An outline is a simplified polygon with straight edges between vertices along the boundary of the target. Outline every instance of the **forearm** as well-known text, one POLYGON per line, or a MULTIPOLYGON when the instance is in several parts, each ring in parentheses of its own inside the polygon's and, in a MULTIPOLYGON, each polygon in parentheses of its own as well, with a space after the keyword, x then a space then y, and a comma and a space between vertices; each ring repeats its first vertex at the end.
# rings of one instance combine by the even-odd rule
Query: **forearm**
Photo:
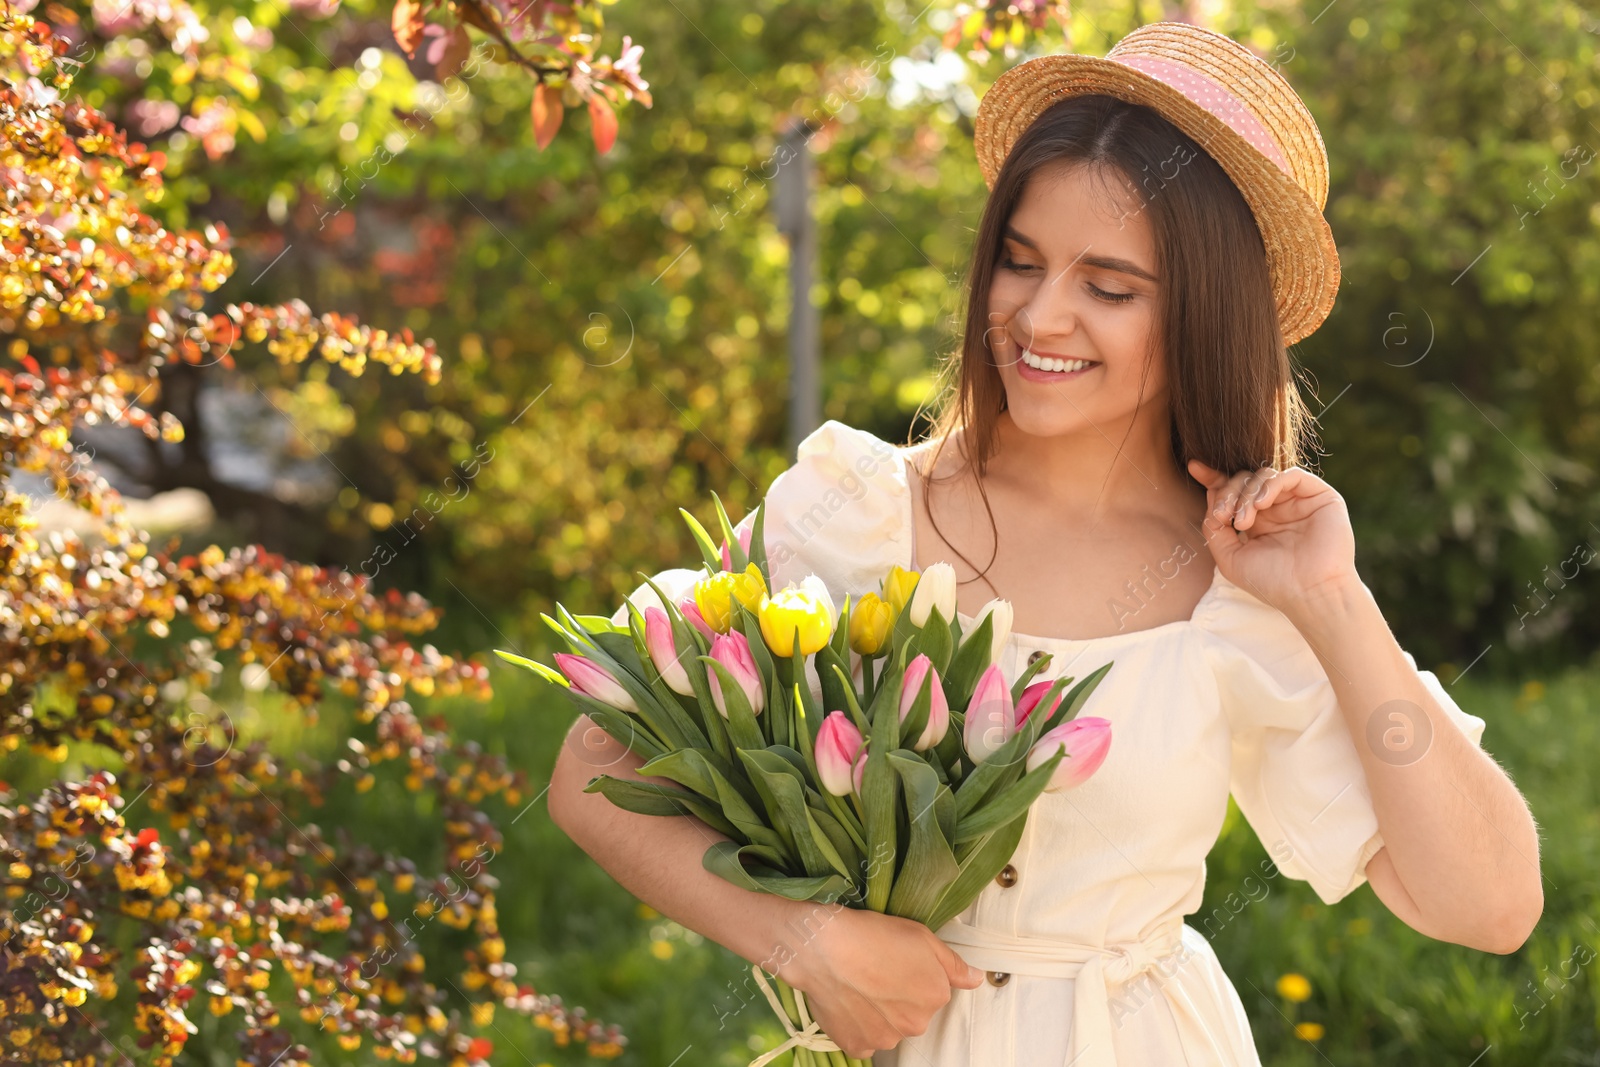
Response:
POLYGON ((672 817, 636 814, 616 806, 602 794, 581 791, 591 778, 603 774, 671 785, 669 779, 637 775, 636 768, 644 762, 591 724, 585 715, 572 730, 552 776, 548 805, 554 822, 623 887, 662 914, 720 944, 746 960, 788 980, 815 920, 811 915, 820 906, 741 888, 704 868, 701 857, 712 844, 728 838, 691 815, 672 817))
POLYGON ((1543 905, 1537 829, 1521 796, 1500 766, 1459 730, 1408 663, 1368 589, 1356 582, 1291 615, 1325 668, 1360 756, 1388 853, 1401 882, 1431 924, 1462 943, 1480 943, 1503 930, 1533 925, 1543 905), (1371 740, 1375 736, 1404 743, 1397 750, 1371 740))

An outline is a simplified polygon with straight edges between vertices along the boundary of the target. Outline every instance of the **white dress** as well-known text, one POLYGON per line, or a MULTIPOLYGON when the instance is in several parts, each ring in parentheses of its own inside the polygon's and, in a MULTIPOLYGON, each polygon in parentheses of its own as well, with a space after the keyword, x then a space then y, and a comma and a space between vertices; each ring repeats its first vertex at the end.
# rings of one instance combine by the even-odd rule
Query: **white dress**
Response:
MULTIPOLYGON (((1007 873, 989 884, 966 911, 936 932, 968 962, 989 972, 988 981, 972 990, 958 989, 925 1031, 873 1056, 874 1067, 1132 1067, 1260 1067, 1247 1016, 1206 935, 1182 921, 1202 904, 1207 855, 1222 829, 1230 793, 1283 875, 1309 882, 1321 900, 1332 905, 1366 882, 1365 865, 1383 845, 1364 772, 1326 672, 1289 618, 1217 573, 1190 619, 1083 641, 1012 634, 999 662, 1012 681, 1041 648, 1054 657, 1037 679, 1085 675, 1110 660, 1115 664, 1079 712, 1111 721, 1114 741, 1101 769, 1076 790, 1038 798, 1007 873)), ((775 589, 817 573, 841 607, 844 595, 875 591, 892 565, 912 569, 914 524, 906 461, 899 447, 832 419, 802 441, 796 461, 767 490, 764 532, 775 589)), ((1430 670, 1417 673, 1457 727, 1479 746, 1486 721, 1459 708, 1430 670)), ((670 596, 686 595, 704 569, 674 568, 655 577, 670 596)), ((629 598, 642 608, 657 601, 643 584, 629 598)))

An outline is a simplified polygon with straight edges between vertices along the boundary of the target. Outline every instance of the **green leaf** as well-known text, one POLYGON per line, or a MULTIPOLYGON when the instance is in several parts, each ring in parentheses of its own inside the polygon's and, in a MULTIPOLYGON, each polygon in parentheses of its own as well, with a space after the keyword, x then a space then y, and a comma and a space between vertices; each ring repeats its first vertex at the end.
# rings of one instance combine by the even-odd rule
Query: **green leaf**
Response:
MULTIPOLYGON (((1084 704, 1112 667, 1115 661, 1109 661, 1089 674, 1069 691, 1054 714, 1046 718, 1040 727, 1040 734, 1062 723, 1075 719, 1084 704)), ((1047 692, 1047 698, 1053 700, 1055 688, 1047 692)), ((1044 707, 1050 706, 1041 702, 1044 707)))
POLYGON ((708 575, 714 575, 722 570, 720 548, 712 539, 696 518, 687 510, 680 507, 679 512, 689 527, 692 535, 703 556, 708 575))
POLYGON ((851 716, 864 738, 871 736, 872 728, 870 721, 863 712, 857 700, 853 685, 850 681, 842 666, 834 664, 835 677, 841 679, 841 688, 844 702, 851 716))
POLYGON ((828 800, 837 802, 841 799, 826 794, 813 798, 808 797, 808 804, 813 816, 838 853, 850 867, 852 879, 864 881, 866 875, 865 866, 865 843, 852 819, 841 818, 838 811, 828 800))
POLYGON ((888 754, 898 747, 898 695, 903 675, 906 652, 903 648, 897 658, 897 669, 890 670, 873 703, 870 737, 862 793, 869 868, 866 905, 868 909, 881 912, 886 910, 895 881, 897 853, 897 798, 899 790, 899 776, 893 773, 888 762, 888 754))
POLYGON ((689 791, 654 783, 636 781, 609 775, 600 775, 585 785, 584 792, 604 794, 612 803, 626 810, 641 814, 657 816, 678 816, 692 814, 720 833, 730 837, 737 837, 737 830, 716 805, 689 791))
MULTIPOLYGON (((738 540, 733 522, 730 519, 718 494, 712 491, 712 498, 722 532, 722 539, 729 547, 729 556, 734 571, 743 572, 750 561, 738 540)), ((754 542, 752 537, 752 547, 754 542)))
POLYGON ((1011 687, 1013 702, 1020 700, 1023 693, 1036 674, 1046 669, 1053 657, 1052 653, 1044 652, 1036 660, 1032 660, 1020 674, 1011 687))
POLYGON ((959 858, 960 875, 945 888, 925 923, 935 931, 965 911, 1014 856, 1026 825, 1026 814, 991 834, 959 858))
POLYGON ((750 555, 751 561, 756 563, 768 588, 772 587, 773 580, 764 545, 764 525, 765 501, 764 499, 755 507, 755 518, 752 525, 750 555))
POLYGON ((952 707, 964 707, 969 703, 979 678, 991 664, 990 657, 992 649, 993 612, 985 616, 971 635, 964 636, 951 662, 949 670, 941 675, 948 701, 952 707))
POLYGON ((609 735, 631 751, 647 759, 653 758, 667 751, 667 746, 654 736, 640 720, 576 690, 568 688, 563 691, 576 707, 609 735))
POLYGON ((954 800, 925 761, 911 751, 902 749, 889 754, 888 760, 902 781, 909 832, 909 843, 903 865, 895 880, 887 913, 921 921, 933 913, 945 888, 961 874, 946 830, 955 826, 954 800))
MULTIPOLYGON (((716 672, 727 713, 726 722, 729 737, 736 751, 741 748, 752 749, 763 749, 769 743, 756 722, 756 716, 741 686, 725 666, 709 655, 697 657, 710 670, 716 672)), ((720 714, 712 707, 713 714, 720 714)))
POLYGON ((935 668, 942 675, 945 671, 954 648, 954 642, 950 630, 950 622, 945 620, 937 607, 933 607, 917 639, 918 651, 927 655, 935 668))
POLYGON ((837 874, 820 877, 791 877, 764 864, 754 863, 747 866, 741 861, 750 846, 739 846, 730 841, 721 841, 713 844, 703 856, 703 866, 731 883, 753 891, 770 893, 793 900, 831 903, 848 894, 851 887, 847 879, 837 874))
POLYGON ((985 801, 960 821, 952 843, 959 845, 1000 828, 1021 814, 1025 814, 1048 783, 1056 768, 1065 756, 1065 750, 1058 747, 1055 753, 1033 770, 1026 773, 1014 784, 1001 790, 993 797, 985 801))
POLYGON ((495 649, 495 654, 508 662, 525 668, 535 673, 549 681, 564 688, 569 688, 570 684, 567 678, 556 668, 534 660, 501 650, 495 649))
POLYGON ((750 769, 752 782, 762 795, 772 824, 799 857, 805 874, 819 877, 834 869, 847 876, 851 873, 847 867, 840 871, 842 860, 830 849, 819 846, 818 837, 826 838, 815 826, 807 807, 803 777, 791 773, 793 769, 784 758, 768 751, 740 749, 737 754, 750 769))
MULTIPOLYGON (((681 749, 664 753, 635 769, 640 776, 668 778, 713 801, 719 797, 718 780, 736 785, 744 776, 719 756, 706 749, 681 749)), ((753 799, 753 788, 746 799, 753 799)))

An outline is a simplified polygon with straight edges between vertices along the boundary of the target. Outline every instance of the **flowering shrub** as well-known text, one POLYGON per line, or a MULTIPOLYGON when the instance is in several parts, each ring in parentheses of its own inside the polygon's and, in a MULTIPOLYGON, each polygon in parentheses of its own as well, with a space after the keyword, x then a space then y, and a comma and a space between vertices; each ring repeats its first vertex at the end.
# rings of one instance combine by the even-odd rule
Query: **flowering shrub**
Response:
POLYGON ((489 695, 485 667, 412 642, 436 626, 439 613, 419 597, 373 591, 368 576, 295 563, 255 546, 185 555, 152 546, 70 436, 79 423, 135 426, 153 441, 182 439, 182 424, 139 407, 170 360, 231 367, 234 346, 260 341, 286 367, 317 355, 357 375, 371 362, 438 380, 440 361, 433 345, 303 306, 201 308, 234 267, 224 228, 172 233, 142 209, 162 196, 162 161, 82 102, 62 99, 71 82, 62 43, 45 24, 0 6, 0 169, 6 201, 0 229, 0 751, 88 767, 80 781, 56 780, 29 796, 0 781, 0 1050, 6 1062, 85 1066, 129 1059, 170 1065, 197 1031, 196 1010, 230 1021, 239 1064, 292 1066, 312 1059, 305 1039, 322 1030, 349 1051, 367 1044, 378 1058, 479 1063, 493 1050, 482 1035, 498 1008, 531 1016, 562 1047, 578 1041, 592 1057, 618 1056, 623 1036, 516 979, 497 926, 492 861, 504 844, 488 807, 525 804, 526 779, 411 704, 411 696, 489 695), (213 694, 226 660, 287 696, 284 706, 309 721, 330 696, 355 702, 356 735, 333 766, 279 758, 259 739, 246 742, 213 694), (447 870, 433 873, 404 856, 325 837, 307 817, 334 788, 369 790, 385 773, 432 801, 447 870), (33 472, 101 523, 97 540, 57 531, 41 538, 29 497, 11 486, 15 472, 33 472), (458 960, 425 959, 417 936, 433 919, 473 936, 458 960), (467 996, 468 1012, 449 1009, 441 978, 467 996), (113 1039, 136 1031, 134 1047, 113 1039))

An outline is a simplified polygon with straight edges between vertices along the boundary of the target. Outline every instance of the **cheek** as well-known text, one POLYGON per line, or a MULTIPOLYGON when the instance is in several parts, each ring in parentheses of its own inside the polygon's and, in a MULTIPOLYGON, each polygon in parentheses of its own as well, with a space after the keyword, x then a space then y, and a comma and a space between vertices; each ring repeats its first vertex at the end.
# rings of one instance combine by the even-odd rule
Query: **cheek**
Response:
POLYGON ((989 291, 988 308, 993 322, 1003 321, 1013 316, 1032 299, 1037 285, 1035 281, 1002 271, 994 274, 989 291))

